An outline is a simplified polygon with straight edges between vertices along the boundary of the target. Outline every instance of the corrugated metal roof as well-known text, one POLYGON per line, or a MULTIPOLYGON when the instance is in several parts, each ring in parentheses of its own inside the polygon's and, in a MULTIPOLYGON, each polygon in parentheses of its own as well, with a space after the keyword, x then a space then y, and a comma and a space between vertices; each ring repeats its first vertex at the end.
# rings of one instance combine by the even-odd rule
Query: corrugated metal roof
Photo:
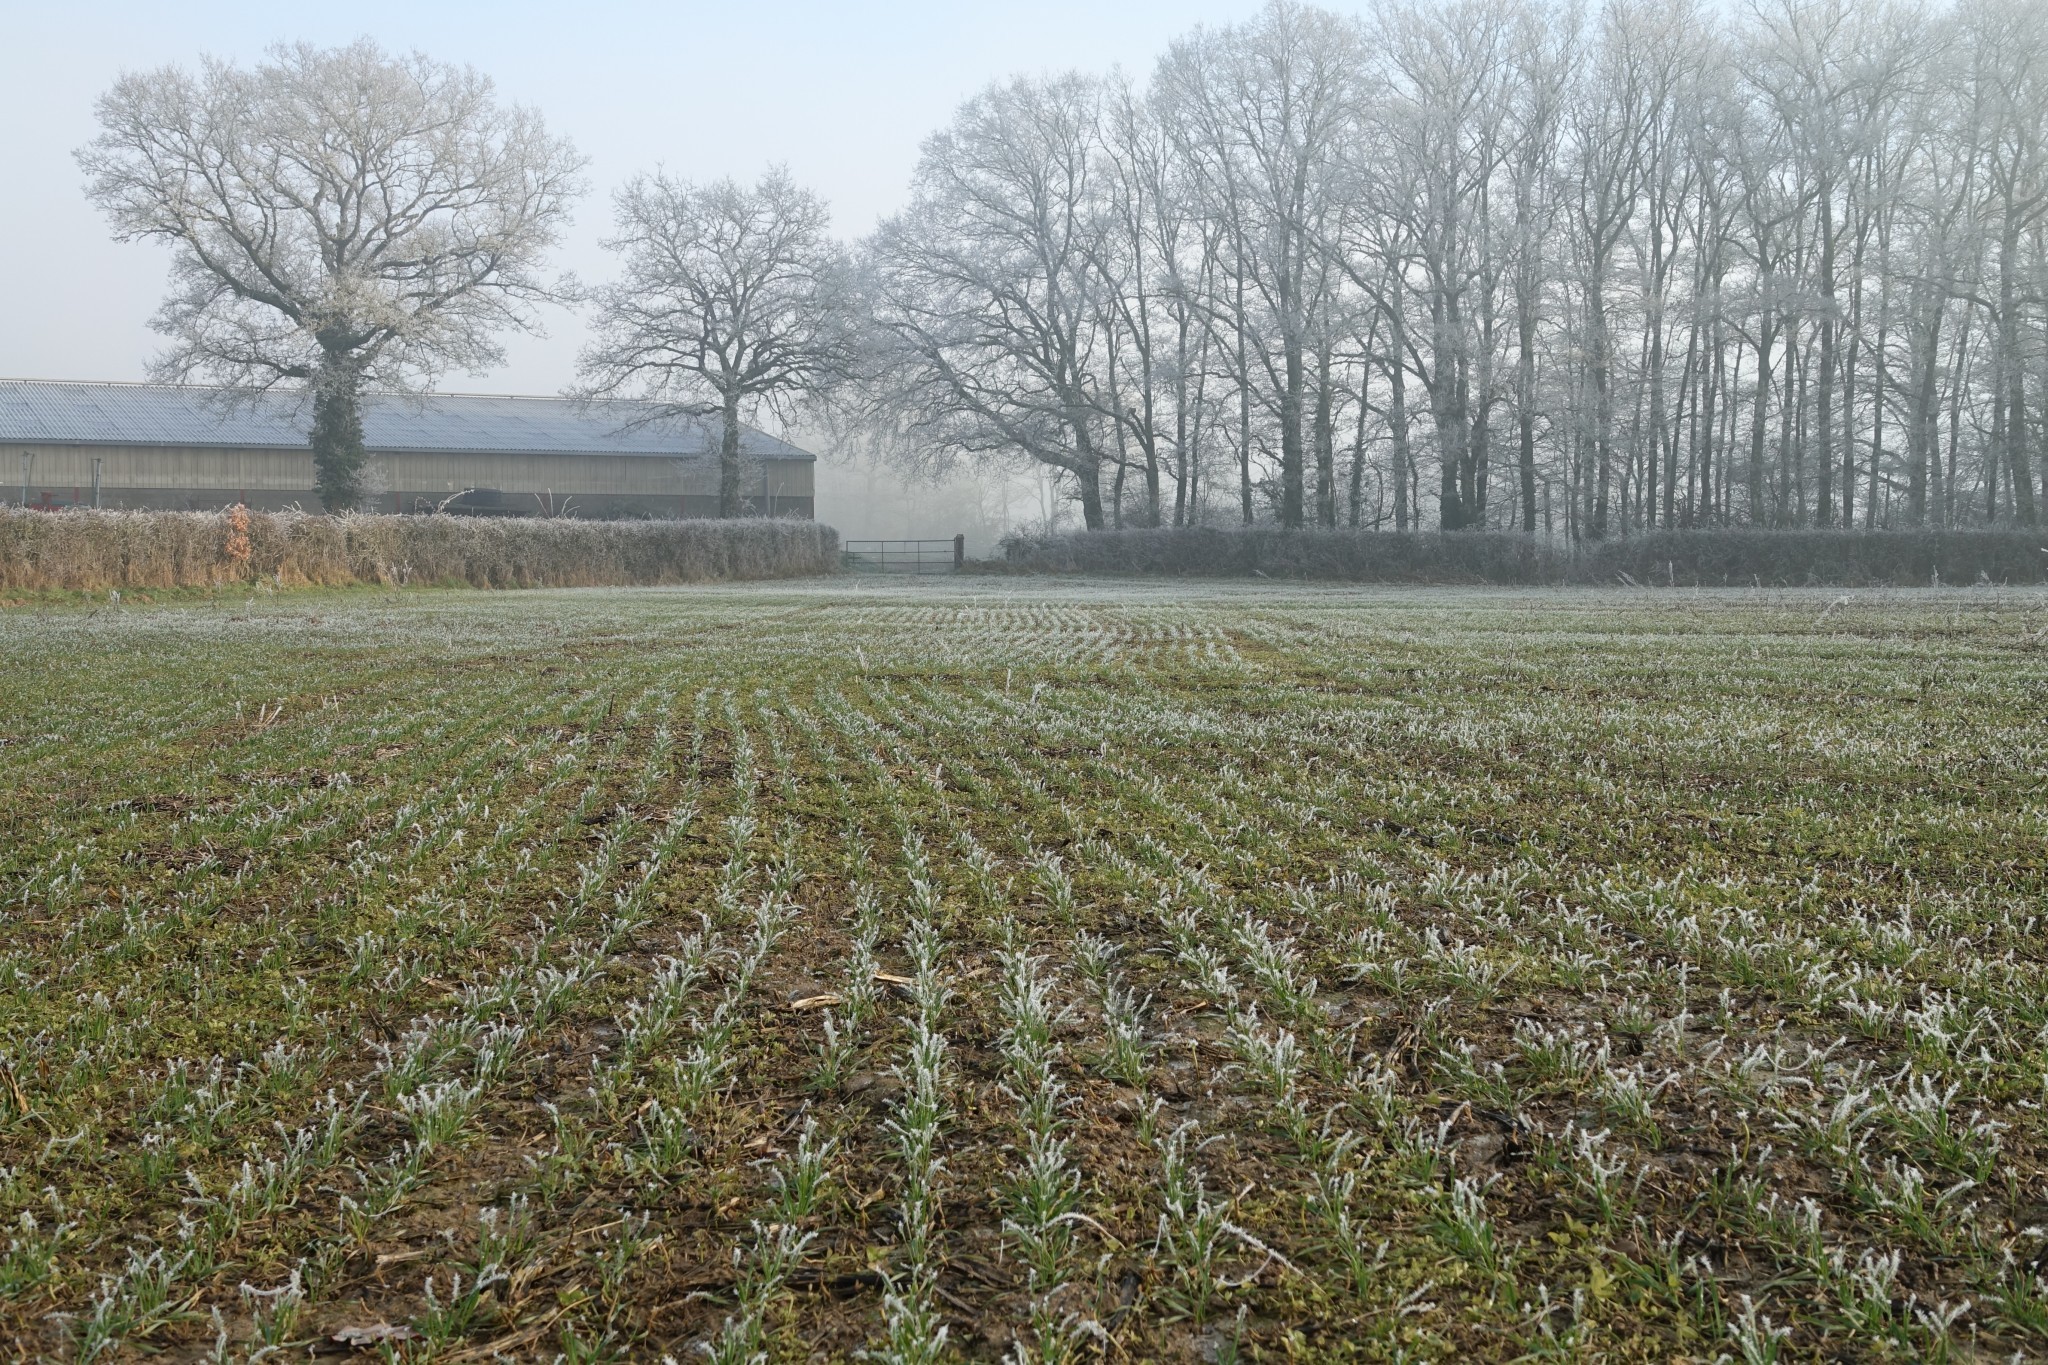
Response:
MULTIPOLYGON (((0 379, 0 443, 291 448, 307 445, 311 408, 302 393, 280 391, 231 401, 228 391, 197 386, 0 379)), ((454 452, 642 455, 655 457, 700 456, 718 448, 715 419, 675 418, 634 426, 646 408, 628 402, 589 407, 563 398, 456 394, 406 395, 365 395, 363 414, 365 445, 370 452, 454 452)), ((808 460, 811 454, 748 426, 742 433, 742 453, 752 458, 808 460)))

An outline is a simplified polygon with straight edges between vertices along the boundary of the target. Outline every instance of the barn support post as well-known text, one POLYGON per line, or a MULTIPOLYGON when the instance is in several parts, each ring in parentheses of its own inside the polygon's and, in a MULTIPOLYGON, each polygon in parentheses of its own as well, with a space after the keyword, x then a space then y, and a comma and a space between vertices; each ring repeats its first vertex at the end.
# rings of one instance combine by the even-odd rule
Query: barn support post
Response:
POLYGON ((102 466, 104 458, 95 456, 92 461, 92 507, 98 510, 101 506, 102 466))

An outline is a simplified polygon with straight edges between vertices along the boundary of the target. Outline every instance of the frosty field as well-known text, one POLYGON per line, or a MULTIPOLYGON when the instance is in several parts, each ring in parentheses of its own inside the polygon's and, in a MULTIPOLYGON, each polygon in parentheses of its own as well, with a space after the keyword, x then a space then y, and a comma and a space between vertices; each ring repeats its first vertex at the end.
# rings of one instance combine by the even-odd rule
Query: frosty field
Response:
POLYGON ((1877 594, 1366 591, 964 580, 877 588, 844 581, 722 589, 314 594, 0 612, 0 1332, 27 1359, 280 1359, 352 1350, 410 1360, 973 1360, 2043 1358, 2048 1327, 2048 595, 1987 589, 1877 594))

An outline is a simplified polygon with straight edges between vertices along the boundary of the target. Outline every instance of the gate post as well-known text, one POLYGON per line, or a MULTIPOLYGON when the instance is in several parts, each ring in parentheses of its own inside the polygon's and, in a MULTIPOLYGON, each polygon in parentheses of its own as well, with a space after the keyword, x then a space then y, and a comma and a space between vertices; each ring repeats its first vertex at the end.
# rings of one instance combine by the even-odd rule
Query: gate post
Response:
POLYGON ((964 567, 964 533, 958 533, 953 539, 953 564, 956 572, 964 567))

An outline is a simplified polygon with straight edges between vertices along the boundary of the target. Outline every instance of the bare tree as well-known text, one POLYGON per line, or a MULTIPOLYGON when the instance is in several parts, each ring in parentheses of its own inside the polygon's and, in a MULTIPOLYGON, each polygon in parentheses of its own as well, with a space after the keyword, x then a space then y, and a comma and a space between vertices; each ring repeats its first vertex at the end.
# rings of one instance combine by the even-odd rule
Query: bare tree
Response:
MULTIPOLYGON (((1161 525, 1162 445, 1172 448, 1173 462, 1168 468, 1178 482, 1176 522, 1184 518, 1189 470, 1187 447, 1191 417, 1187 349, 1194 318, 1178 276, 1192 231, 1172 186, 1172 149, 1153 114, 1126 79, 1117 78, 1103 92, 1098 157, 1103 229, 1091 235, 1103 287, 1101 294, 1117 344, 1111 347, 1106 389, 1119 452, 1134 448, 1143 480, 1142 524, 1161 525)), ((1130 462, 1121 460, 1114 501, 1119 518, 1122 513, 1123 471, 1130 462)))
MULTIPOLYGON (((1211 202, 1231 215, 1230 232, 1240 280, 1254 293, 1266 334, 1254 353, 1262 365, 1279 427, 1281 522, 1288 527, 1304 524, 1306 500, 1304 410, 1310 383, 1309 358, 1327 301, 1328 269, 1321 250, 1341 176, 1341 147, 1354 126, 1364 45, 1356 24, 1325 11, 1281 0, 1270 0, 1259 18, 1246 26, 1197 33, 1175 45, 1160 64, 1157 78, 1163 108, 1181 153, 1210 186, 1211 202)), ((1323 498, 1325 520, 1332 516, 1326 477, 1323 498)))
POLYGON ((118 240, 158 240, 171 245, 173 291, 152 323, 172 344, 151 366, 157 377, 179 382, 203 377, 249 393, 292 384, 311 390, 313 456, 320 497, 329 511, 352 507, 361 497, 364 459, 359 400, 367 386, 413 390, 451 369, 479 372, 504 358, 496 337, 503 330, 539 331, 534 305, 563 296, 540 270, 580 191, 583 160, 530 109, 499 103, 487 77, 419 56, 391 57, 366 39, 342 48, 280 47, 252 70, 209 59, 196 75, 174 66, 123 76, 96 106, 102 134, 77 153, 92 198, 108 216, 118 240))
POLYGON ((1576 12, 1567 12, 1560 22, 1547 22, 1531 7, 1516 15, 1510 151, 1506 165, 1513 213, 1511 286, 1515 316, 1517 351, 1515 394, 1519 442, 1517 469, 1522 530, 1533 535, 1538 519, 1538 477, 1536 443, 1538 330, 1542 323, 1550 261, 1546 247, 1562 207, 1557 186, 1560 125, 1581 43, 1576 12))
POLYGON ((1244 25, 1194 31, 1169 47, 1144 93, 1070 77, 981 97, 927 153, 915 208, 882 236, 890 379, 919 390, 927 445, 960 453, 1027 454, 1067 471, 1093 526, 1118 519, 1128 478, 1145 521, 1164 518, 1162 479, 1179 481, 1173 518, 1337 522, 1337 433, 1349 431, 1351 505, 1362 524, 1369 459, 1397 530, 1420 526, 1425 481, 1438 489, 1436 526, 1594 537, 1670 527, 2039 520, 2048 470, 2048 11, 2036 0, 1761 0, 1734 13, 1693 0, 1513 0, 1376 0, 1368 28, 1313 6, 1277 0, 1244 25), (1219 474, 1235 463, 1237 497, 1205 498, 1205 439, 1219 474), (1514 465, 1514 499, 1489 496, 1494 464, 1514 465), (1496 436, 1512 411, 1518 440, 1496 436))
POLYGON ((911 205, 881 227, 866 246, 863 275, 870 317, 868 378, 871 421, 886 423, 925 447, 959 455, 1020 454, 1071 478, 1089 530, 1106 526, 1102 480, 1107 435, 1102 416, 1122 405, 1106 393, 1105 370, 1117 344, 1110 331, 1116 310, 1103 308, 1102 235, 1110 221, 1096 186, 1101 89, 1093 79, 1067 76, 998 84, 964 105, 949 128, 928 142, 914 179, 911 205))
POLYGON ((821 392, 846 374, 852 353, 847 262, 830 229, 828 204, 774 167, 752 188, 727 180, 699 185, 658 174, 634 179, 616 195, 617 235, 604 244, 624 258, 621 277, 595 292, 594 340, 580 358, 581 396, 594 400, 631 397, 642 401, 635 422, 684 416, 720 418, 719 507, 722 518, 742 515, 741 423, 763 406, 789 419, 796 401, 821 392))
POLYGON ((1998 520, 2000 478, 2004 478, 2011 518, 2023 525, 2035 525, 2038 515, 2028 440, 2025 388, 2027 361, 2022 341, 2029 304, 2023 253, 2031 235, 2048 216, 2048 21, 2039 4, 2001 0, 1974 0, 1964 9, 1977 113, 1974 141, 1984 173, 1982 215, 1987 249, 1996 255, 1996 293, 1979 299, 1989 316, 1994 338, 1990 440, 1985 461, 1986 520, 1998 520))
POLYGON ((1491 222, 1490 206, 1509 152, 1517 27, 1506 0, 1464 0, 1437 10, 1404 0, 1381 9, 1378 35, 1387 68, 1386 89, 1365 142, 1388 167, 1372 179, 1384 190, 1402 187, 1409 192, 1381 197, 1372 210, 1400 223, 1413 261, 1400 274, 1419 314, 1398 329, 1408 351, 1401 359, 1420 379, 1429 402, 1439 460, 1439 526, 1448 531, 1481 525, 1477 500, 1493 359, 1485 325, 1492 316, 1500 273, 1496 248, 1509 234, 1491 222))

